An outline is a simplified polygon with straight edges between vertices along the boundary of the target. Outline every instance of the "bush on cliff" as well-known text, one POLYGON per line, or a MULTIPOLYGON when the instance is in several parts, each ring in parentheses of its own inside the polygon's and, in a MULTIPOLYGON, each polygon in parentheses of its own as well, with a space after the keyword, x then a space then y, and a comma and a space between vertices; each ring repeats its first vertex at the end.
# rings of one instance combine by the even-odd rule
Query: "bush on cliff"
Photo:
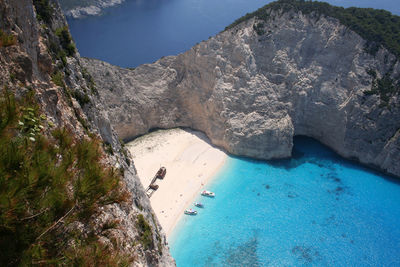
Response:
POLYGON ((376 72, 370 70, 366 72, 371 76, 373 80, 372 81, 371 90, 365 91, 364 94, 367 95, 371 95, 375 94, 379 95, 380 99, 380 106, 383 107, 388 106, 389 101, 391 96, 397 93, 400 93, 400 85, 399 81, 396 85, 396 82, 390 77, 389 73, 388 73, 381 78, 377 78, 376 72))
POLYGON ((4 33, 0 28, 0 47, 6 47, 10 46, 15 45, 17 41, 15 36, 11 34, 8 34, 4 33))
POLYGON ((142 214, 139 214, 138 217, 136 224, 137 227, 139 231, 140 237, 139 235, 139 240, 145 249, 150 249, 154 248, 154 246, 152 234, 151 227, 142 214))
POLYGON ((120 186, 120 172, 101 164, 102 153, 100 146, 100 141, 95 139, 77 139, 67 129, 59 128, 52 131, 52 136, 47 136, 42 128, 46 118, 42 115, 32 92, 18 101, 6 88, 0 93, 0 258, 0 266, 31 265, 46 265, 113 266, 128 262, 129 258, 101 245, 94 235, 85 238, 71 230, 67 230, 69 225, 78 221, 85 223, 96 211, 99 206, 127 200, 128 195, 120 186))
POLYGON ((53 12, 53 8, 50 3, 49 0, 33 0, 33 4, 34 4, 38 19, 43 21, 46 23, 50 23, 51 21, 52 16, 53 12))
POLYGON ((57 37, 59 37, 60 42, 61 46, 66 53, 66 55, 70 57, 73 56, 76 50, 75 46, 73 42, 67 26, 65 26, 58 29, 57 29, 55 33, 57 37))

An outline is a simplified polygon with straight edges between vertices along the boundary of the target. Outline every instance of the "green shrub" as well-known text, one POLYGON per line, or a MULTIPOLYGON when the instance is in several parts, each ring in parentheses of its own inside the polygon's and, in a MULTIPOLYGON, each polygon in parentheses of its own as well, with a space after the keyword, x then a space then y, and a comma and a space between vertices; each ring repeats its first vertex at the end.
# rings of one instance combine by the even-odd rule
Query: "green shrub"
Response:
POLYGON ((102 244, 96 240, 92 242, 80 242, 78 246, 74 248, 70 247, 67 249, 65 254, 66 258, 64 264, 67 266, 96 266, 119 267, 125 267, 130 266, 135 257, 131 255, 128 255, 120 253, 115 253, 109 248, 102 244))
POLYGON ((103 147, 105 151, 105 152, 111 155, 114 155, 114 152, 111 144, 107 142, 105 142, 103 143, 103 147))
POLYGON ((67 56, 66 52, 63 50, 59 50, 57 53, 56 57, 61 60, 62 65, 61 66, 61 67, 65 67, 67 64, 67 60, 66 56, 67 56))
POLYGON ((10 73, 10 78, 11 82, 15 82, 16 80, 16 74, 14 73, 10 73))
POLYGON ((53 83, 60 87, 65 87, 64 80, 64 76, 62 72, 60 71, 58 71, 56 72, 51 75, 51 80, 52 78, 53 83))
POLYGON ((72 146, 73 142, 73 139, 71 134, 70 131, 69 131, 64 128, 57 128, 52 132, 52 136, 57 140, 58 140, 58 143, 61 154, 62 153, 67 149, 72 146))
POLYGON ((57 34, 55 35, 59 38, 60 42, 61 45, 66 54, 66 55, 70 57, 74 55, 76 50, 75 46, 73 42, 67 26, 63 26, 65 27, 58 28, 55 33, 57 34))
POLYGON ((82 74, 85 80, 86 80, 88 84, 92 94, 97 95, 98 95, 98 91, 97 91, 95 83, 93 78, 87 70, 86 68, 82 68, 82 74))
POLYGON ((100 247, 96 238, 90 238, 84 239, 79 236, 73 248, 66 246, 72 236, 60 236, 60 229, 61 225, 57 223, 61 218, 65 226, 74 221, 79 220, 84 222, 94 214, 99 206, 111 203, 126 201, 129 195, 127 191, 122 190, 119 183, 120 173, 112 168, 108 168, 101 163, 102 154, 98 140, 77 140, 69 130, 59 128, 54 130, 51 137, 47 137, 41 130, 41 122, 45 117, 40 115, 40 109, 32 92, 17 102, 14 97, 5 87, 0 95, 0 261, 0 266, 31 265, 64 265, 77 264, 83 266, 87 266, 93 263, 105 263, 115 266, 123 257, 110 251, 106 248, 100 247), (100 258, 101 253, 107 253, 104 260, 100 258))
POLYGON ((15 100, 13 96, 8 92, 8 88, 4 86, 3 92, 0 96, 0 107, 1 105, 0 114, 0 133, 2 133, 5 128, 15 122, 17 115, 17 110, 15 100))
POLYGON ((34 4, 37 15, 39 20, 41 20, 48 24, 49 23, 51 22, 52 14, 54 12, 49 0, 33 0, 33 4, 34 4))
POLYGON ((6 47, 10 46, 15 45, 17 41, 16 36, 9 34, 4 33, 0 28, 0 47, 6 47))
POLYGON ((373 79, 376 79, 377 78, 377 74, 376 70, 371 69, 367 69, 366 71, 368 75, 369 74, 373 79))
POLYGON ((139 240, 145 249, 150 249, 154 248, 153 240, 152 235, 151 227, 142 214, 139 214, 137 218, 137 222, 136 223, 138 231, 139 230, 140 238, 139 240))
POLYGON ((85 93, 83 93, 79 91, 72 91, 71 94, 78 102, 81 106, 82 107, 87 104, 90 103, 90 99, 88 95, 85 93))
POLYGON ((376 89, 379 93, 380 97, 382 101, 387 103, 389 101, 390 97, 393 93, 398 92, 400 91, 400 88, 399 88, 394 85, 394 81, 391 79, 389 75, 386 75, 380 79, 377 79, 376 84, 376 89))
POLYGON ((380 102, 380 107, 385 107, 387 106, 391 96, 397 93, 397 94, 400 93, 400 85, 398 84, 396 85, 394 80, 390 77, 389 73, 388 73, 382 77, 383 78, 378 79, 375 71, 371 71, 370 70, 366 71, 373 77, 372 85, 370 90, 364 92, 364 95, 371 95, 376 94, 380 96, 381 104, 380 102))
POLYGON ((51 51, 53 58, 61 60, 61 66, 57 66, 60 68, 58 69, 61 69, 66 66, 67 62, 67 56, 66 52, 62 49, 60 47, 56 42, 52 41, 50 41, 49 46, 49 50, 51 51))
POLYGON ((265 34, 265 32, 263 28, 264 28, 264 24, 261 22, 253 25, 253 29, 255 30, 257 34, 261 36, 261 35, 265 34))
POLYGON ((110 229, 114 229, 117 228, 120 223, 120 221, 118 220, 111 220, 109 221, 108 221, 103 225, 102 230, 103 231, 110 229))
POLYGON ((89 125, 86 119, 82 117, 81 116, 74 108, 75 114, 75 115, 87 134, 90 135, 89 129, 90 129, 89 125))

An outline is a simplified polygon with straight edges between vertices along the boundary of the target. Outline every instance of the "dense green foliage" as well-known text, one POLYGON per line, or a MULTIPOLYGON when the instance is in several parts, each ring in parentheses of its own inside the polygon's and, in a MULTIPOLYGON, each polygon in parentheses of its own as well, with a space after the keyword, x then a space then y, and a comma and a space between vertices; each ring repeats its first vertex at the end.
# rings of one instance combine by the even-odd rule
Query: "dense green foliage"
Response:
MULTIPOLYGON (((77 100, 81 107, 82 107, 87 104, 90 103, 90 99, 88 95, 88 94, 78 91, 70 91, 72 97, 73 97, 77 100)), ((107 149, 106 152, 108 152, 107 149)))
POLYGON ((152 235, 151 227, 142 214, 139 214, 138 217, 136 224, 140 234, 140 240, 139 240, 145 249, 151 249, 154 247, 152 235))
POLYGON ((90 99, 86 91, 84 92, 71 90, 67 88, 64 82, 64 76, 62 72, 58 70, 59 71, 57 71, 51 75, 51 79, 54 84, 64 89, 68 97, 74 97, 82 107, 87 104, 90 103, 90 99))
POLYGON ((52 15, 54 11, 53 12, 53 8, 50 3, 49 0, 33 0, 33 4, 34 4, 38 19, 43 21, 46 23, 50 23, 51 21, 52 15))
POLYGON ((58 71, 56 72, 51 75, 51 79, 53 82, 55 84, 60 87, 64 87, 65 86, 64 81, 64 77, 62 72, 60 71, 58 71))
POLYGON ((76 50, 75 46, 73 42, 67 26, 65 26, 56 30, 56 36, 58 36, 60 41, 61 46, 66 53, 66 55, 70 57, 73 56, 76 50))
POLYGON ((261 35, 265 34, 264 25, 265 24, 261 22, 253 25, 253 29, 255 30, 257 34, 261 36, 261 35))
POLYGON ((388 103, 392 95, 400 92, 400 85, 399 81, 396 85, 396 82, 390 77, 389 73, 388 73, 381 78, 377 78, 377 76, 376 71, 372 70, 367 70, 368 74, 372 77, 373 81, 372 82, 371 90, 367 91, 364 92, 365 95, 369 95, 376 94, 380 96, 381 103, 380 104, 381 107, 386 106, 388 106, 388 103))
POLYGON ((86 68, 82 68, 82 74, 85 80, 86 80, 92 94, 97 95, 98 95, 98 91, 97 91, 95 83, 93 78, 87 70, 86 68))
POLYGON ((0 28, 0 47, 6 47, 17 44, 16 43, 16 37, 11 34, 8 34, 4 33, 0 28))
POLYGON ((42 125, 47 118, 41 114, 32 92, 17 102, 11 93, 4 89, 0 96, 0 266, 7 266, 41 264, 39 265, 60 264, 83 266, 116 266, 128 258, 117 253, 111 253, 109 248, 102 246, 94 236, 83 238, 77 233, 65 231, 65 226, 75 221, 86 222, 96 211, 97 207, 111 203, 125 201, 128 195, 125 191, 121 191, 119 186, 120 172, 104 166, 100 161, 102 154, 98 140, 77 139, 66 129, 53 129, 51 138, 44 134, 42 125), (75 246, 68 246, 66 242, 75 241, 75 246))
POLYGON ((269 18, 271 10, 281 10, 285 12, 292 10, 297 12, 300 11, 304 14, 308 14, 313 13, 317 16, 323 15, 335 18, 368 41, 367 51, 373 54, 377 51, 380 45, 384 46, 394 54, 400 57, 400 17, 393 15, 389 12, 384 10, 377 10, 369 8, 345 8, 332 6, 323 2, 299 0, 280 0, 271 3, 250 14, 247 14, 226 28, 227 29, 231 28, 242 22, 254 17, 264 20, 269 18))

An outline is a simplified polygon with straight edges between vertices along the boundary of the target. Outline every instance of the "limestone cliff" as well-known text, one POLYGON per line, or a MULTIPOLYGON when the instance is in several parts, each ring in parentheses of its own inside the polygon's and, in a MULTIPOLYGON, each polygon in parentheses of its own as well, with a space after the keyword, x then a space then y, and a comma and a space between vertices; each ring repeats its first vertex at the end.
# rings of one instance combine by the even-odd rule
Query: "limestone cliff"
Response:
POLYGON ((59 0, 60 3, 65 15, 76 19, 83 18, 88 16, 92 16, 101 15, 104 9, 118 5, 124 2, 124 0, 86 0, 82 1, 68 0, 59 0))
POLYGON ((384 77, 399 81, 400 65, 398 59, 381 45, 374 56, 366 51, 367 41, 332 17, 292 10, 267 9, 268 17, 263 20, 255 16, 195 46, 183 54, 163 58, 152 64, 143 65, 133 70, 123 69, 94 59, 82 59, 82 63, 92 75, 111 122, 121 139, 130 139, 146 133, 153 128, 188 127, 205 132, 213 143, 234 154, 263 159, 290 157, 294 135, 304 135, 312 137, 327 145, 343 156, 380 169, 400 177, 400 98, 398 92, 392 94, 384 101, 379 94, 369 94, 376 81, 384 77))
MULTIPOLYGON (((55 214, 59 213, 68 205, 73 205, 66 214, 56 216, 57 221, 48 221, 54 205, 44 208, 28 205, 30 200, 26 199, 24 218, 12 218, 14 208, 9 209, 7 214, 3 213, 7 206, 3 200, 4 192, 12 182, 3 183, 7 177, 3 168, 0 172, 2 186, 1 197, 1 229, 0 244, 2 248, 0 260, 2 266, 15 266, 22 261, 27 265, 45 265, 69 261, 79 265, 85 265, 85 258, 93 264, 106 264, 114 267, 118 262, 114 256, 123 256, 123 262, 135 266, 175 266, 174 260, 170 256, 163 231, 154 215, 149 201, 130 161, 129 153, 121 144, 110 123, 106 112, 102 110, 100 100, 90 76, 79 63, 80 58, 71 40, 65 20, 57 3, 52 1, 26 0, 0 0, 0 102, 5 103, 4 92, 9 91, 19 99, 23 99, 27 95, 33 96, 33 100, 39 107, 40 118, 32 118, 34 109, 26 109, 29 113, 25 119, 35 123, 42 122, 35 129, 35 134, 39 137, 23 139, 23 131, 10 127, 8 135, 15 139, 19 138, 32 143, 27 151, 35 145, 35 138, 38 146, 41 140, 49 140, 46 147, 53 146, 56 129, 64 129, 72 134, 72 144, 87 144, 82 140, 99 140, 103 148, 95 158, 100 158, 102 169, 99 175, 109 169, 113 175, 122 176, 120 190, 128 192, 122 201, 101 204, 95 200, 89 200, 96 204, 96 211, 88 218, 80 221, 81 216, 90 214, 78 214, 86 210, 85 203, 80 203, 76 195, 74 180, 67 181, 67 198, 71 198, 55 214), (5 227, 6 223, 13 225, 36 223, 46 230, 40 235, 35 232, 22 236, 22 225, 13 230, 5 227), (50 248, 46 248, 46 238, 61 250, 49 255, 50 248), (80 251, 81 255, 74 254, 84 244, 93 245, 93 240, 97 240, 96 246, 84 247, 80 251), (98 256, 100 261, 96 262, 96 253, 101 253, 100 247, 110 254, 98 256), (4 244, 5 240, 20 240, 15 244, 4 244), (11 239, 6 238, 8 232, 13 233, 11 239), (67 254, 69 249, 75 252, 71 254, 67 254)), ((4 127, 8 114, 6 110, 0 110, 1 138, 5 138, 4 127)), ((52 184, 48 185, 43 192, 30 192, 37 195, 45 200, 47 192, 52 192, 52 184)), ((51 153, 56 153, 59 163, 64 159, 59 146, 55 145, 51 153)), ((69 170, 71 179, 80 175, 72 166, 69 170)), ((16 174, 19 168, 27 162, 19 162, 15 170, 16 174)), ((13 191, 7 197, 15 196, 19 192, 13 191)), ((74 164, 78 159, 72 158, 69 164, 74 164)), ((34 183, 29 185, 33 188, 39 187, 34 183)), ((76 152, 67 151, 68 156, 76 152)), ((25 125, 20 120, 18 125, 25 125)), ((86 200, 91 196, 84 196, 86 200)))

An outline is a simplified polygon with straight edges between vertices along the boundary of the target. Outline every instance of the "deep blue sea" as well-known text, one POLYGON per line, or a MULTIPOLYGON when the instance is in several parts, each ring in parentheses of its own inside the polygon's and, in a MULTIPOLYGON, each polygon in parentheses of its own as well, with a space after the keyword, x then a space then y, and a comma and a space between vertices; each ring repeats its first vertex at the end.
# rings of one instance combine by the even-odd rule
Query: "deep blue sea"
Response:
POLYGON ((198 212, 197 216, 183 216, 169 240, 172 254, 176 261, 178 267, 195 266, 400 266, 400 182, 343 159, 324 146, 310 138, 295 137, 294 157, 289 160, 266 162, 230 157, 227 163, 208 188, 217 194, 214 199, 199 196, 197 200, 205 205, 205 209, 195 208, 198 212))
MULTIPOLYGON (((141 64, 154 62, 163 56, 179 54, 189 49, 197 43, 207 39, 221 31, 228 25, 238 18, 263 6, 272 0, 127 0, 124 4, 106 10, 104 15, 99 17, 90 17, 78 20, 68 20, 73 37, 82 56, 96 58, 124 67, 135 67, 141 64)), ((346 7, 353 6, 387 9, 393 13, 400 15, 400 0, 328 0, 329 3, 346 7)))

